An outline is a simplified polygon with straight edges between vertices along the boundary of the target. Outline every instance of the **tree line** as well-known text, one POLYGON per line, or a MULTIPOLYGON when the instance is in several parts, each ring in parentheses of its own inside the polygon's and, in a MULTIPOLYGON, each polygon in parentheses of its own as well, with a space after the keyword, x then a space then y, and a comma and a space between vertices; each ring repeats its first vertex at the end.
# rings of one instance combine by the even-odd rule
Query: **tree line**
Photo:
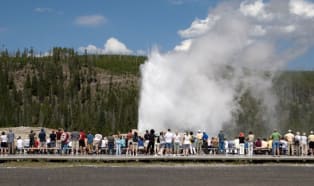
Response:
MULTIPOLYGON (((140 66, 146 61, 146 56, 100 55, 78 54, 74 49, 68 48, 55 47, 48 56, 37 56, 33 49, 19 50, 10 54, 6 48, 0 52, 0 127, 31 126, 40 126, 54 128, 65 128, 69 130, 78 129, 83 129, 106 134, 124 132, 137 127, 138 117, 140 66)), ((314 121, 314 71, 286 71, 273 80, 273 91, 278 100, 276 111, 276 119, 278 128, 284 130, 292 129, 302 131, 310 130, 314 121)), ((263 116, 263 107, 260 100, 256 98, 248 91, 239 100, 242 109, 234 114, 235 125, 228 130, 252 130, 262 135, 268 133, 270 123, 263 116)))
POLYGON ((10 54, 7 50, 1 51, 0 62, 0 127, 27 126, 41 126, 53 128, 64 128, 70 130, 75 128, 89 130, 93 132, 101 132, 106 134, 113 133, 120 131, 124 132, 137 126, 139 94, 139 84, 138 80, 139 72, 139 65, 143 63, 146 58, 141 56, 97 55, 79 54, 72 49, 56 47, 52 49, 52 54, 48 56, 35 56, 34 51, 30 49, 26 49, 22 52, 18 51, 14 54, 10 54))

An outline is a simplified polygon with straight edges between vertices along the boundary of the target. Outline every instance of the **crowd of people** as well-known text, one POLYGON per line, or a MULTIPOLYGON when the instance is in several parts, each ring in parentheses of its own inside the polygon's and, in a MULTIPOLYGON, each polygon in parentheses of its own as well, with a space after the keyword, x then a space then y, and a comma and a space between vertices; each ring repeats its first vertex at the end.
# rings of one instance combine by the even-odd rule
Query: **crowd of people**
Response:
POLYGON ((70 154, 75 155, 96 154, 100 154, 136 156, 139 154, 161 156, 165 155, 182 156, 213 154, 235 154, 251 156, 255 154, 270 154, 274 156, 286 155, 293 156, 301 156, 314 155, 314 132, 310 131, 308 137, 305 132, 301 133, 288 130, 286 134, 282 135, 275 129, 271 135, 267 138, 256 138, 252 130, 246 134, 241 132, 232 139, 227 140, 222 129, 215 137, 209 137, 205 131, 198 130, 196 133, 190 131, 182 133, 176 132, 172 132, 171 129, 157 133, 154 129, 146 130, 144 134, 140 135, 136 130, 131 130, 126 134, 120 134, 105 136, 98 134, 93 134, 90 132, 85 133, 83 129, 79 131, 75 129, 71 132, 62 129, 54 130, 48 135, 43 127, 37 135, 32 129, 27 138, 23 139, 19 136, 15 139, 15 135, 11 128, 8 132, 2 131, 0 138, 0 154, 24 154, 28 153, 47 154, 59 154, 63 155, 70 154))

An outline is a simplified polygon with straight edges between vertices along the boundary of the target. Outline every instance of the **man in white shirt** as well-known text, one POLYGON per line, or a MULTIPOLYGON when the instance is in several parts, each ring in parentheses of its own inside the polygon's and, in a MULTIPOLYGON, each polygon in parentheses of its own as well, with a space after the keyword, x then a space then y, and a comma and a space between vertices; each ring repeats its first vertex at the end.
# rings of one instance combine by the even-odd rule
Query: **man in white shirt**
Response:
POLYGON ((300 143, 301 151, 303 156, 307 156, 308 152, 307 143, 307 137, 305 131, 302 136, 300 138, 300 143))
POLYGON ((202 150, 203 142, 202 137, 203 139, 203 134, 199 129, 196 135, 196 141, 197 139, 196 146, 196 150, 197 154, 199 154, 200 155, 202 150))
POLYGON ((181 137, 179 133, 177 131, 174 136, 174 155, 179 155, 180 153, 181 139, 181 137))
POLYGON ((310 131, 310 135, 308 137, 308 141, 311 155, 313 156, 314 154, 314 132, 312 131, 310 131))
POLYGON ((301 154, 301 150, 300 141, 301 139, 300 132, 296 132, 296 134, 294 138, 294 146, 296 153, 297 156, 300 156, 301 154))
POLYGON ((166 133, 164 137, 165 137, 165 142, 166 154, 170 154, 172 150, 172 145, 174 136, 170 129, 168 129, 168 131, 166 133))
POLYGON ((288 155, 294 155, 294 137, 295 137, 291 130, 289 128, 288 133, 287 132, 284 136, 284 138, 287 142, 287 151, 288 155))
POLYGON ((23 145, 24 143, 20 136, 17 138, 17 144, 16 142, 17 146, 17 153, 18 153, 22 154, 23 152, 23 145))

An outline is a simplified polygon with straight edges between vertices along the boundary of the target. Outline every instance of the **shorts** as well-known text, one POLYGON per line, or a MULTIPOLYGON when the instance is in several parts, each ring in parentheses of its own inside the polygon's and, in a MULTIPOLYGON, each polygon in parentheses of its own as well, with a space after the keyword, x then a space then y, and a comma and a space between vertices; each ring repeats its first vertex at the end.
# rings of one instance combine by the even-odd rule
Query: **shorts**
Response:
POLYGON ((314 147, 314 142, 312 141, 310 141, 309 144, 309 148, 313 149, 314 147))
POLYGON ((172 148, 172 143, 165 143, 165 148, 170 149, 172 148))
POLYGON ((40 147, 46 147, 46 143, 47 142, 44 141, 40 142, 40 147))
POLYGON ((79 147, 85 147, 85 140, 80 140, 79 143, 79 147))
POLYGON ((145 140, 144 145, 144 146, 146 149, 149 143, 149 140, 145 140))
POLYGON ((273 141, 273 145, 272 143, 273 149, 277 149, 278 147, 278 150, 280 146, 280 142, 278 141, 273 141))
POLYGON ((190 144, 183 144, 183 148, 185 149, 189 149, 190 148, 190 144))
POLYGON ((7 146, 7 142, 1 142, 1 148, 6 148, 7 146))

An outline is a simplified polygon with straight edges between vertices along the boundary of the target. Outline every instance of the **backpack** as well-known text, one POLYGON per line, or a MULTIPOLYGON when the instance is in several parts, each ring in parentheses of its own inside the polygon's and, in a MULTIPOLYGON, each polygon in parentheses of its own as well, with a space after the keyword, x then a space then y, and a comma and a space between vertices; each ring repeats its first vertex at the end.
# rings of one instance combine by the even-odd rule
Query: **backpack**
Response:
POLYGON ((64 142, 66 142, 68 139, 68 134, 65 132, 64 131, 61 135, 60 140, 64 142))
POLYGON ((133 136, 133 142, 138 142, 138 136, 134 135, 133 136))
POLYGON ((193 136, 192 135, 190 140, 192 144, 193 143, 195 142, 195 137, 193 136))
POLYGON ((297 138, 296 137, 294 141, 295 145, 299 145, 300 143, 299 139, 297 138))

